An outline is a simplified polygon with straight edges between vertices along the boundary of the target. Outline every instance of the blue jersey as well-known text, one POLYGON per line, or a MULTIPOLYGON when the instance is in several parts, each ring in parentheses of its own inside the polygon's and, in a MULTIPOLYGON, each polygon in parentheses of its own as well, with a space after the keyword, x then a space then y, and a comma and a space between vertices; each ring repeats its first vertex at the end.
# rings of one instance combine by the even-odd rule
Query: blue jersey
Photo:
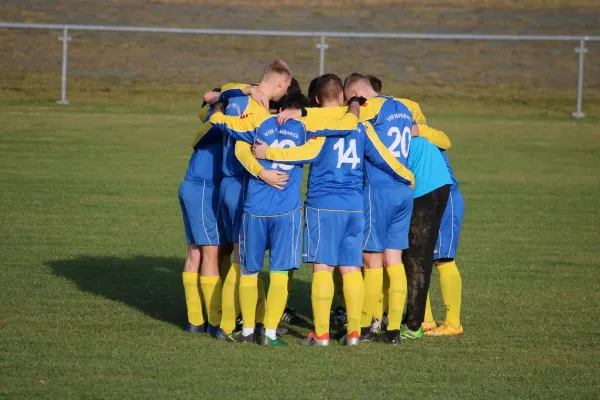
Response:
MULTIPOLYGON (((276 116, 262 116, 257 114, 243 115, 239 117, 226 116, 218 113, 210 117, 210 121, 216 126, 224 130, 233 139, 253 143, 257 138, 266 143, 271 147, 284 149, 303 145, 308 138, 317 135, 347 134, 356 128, 358 121, 356 117, 352 116, 338 120, 332 120, 317 118, 305 118, 298 120, 290 120, 280 127, 277 123, 276 116)), ((260 160, 260 165, 264 168, 285 172, 289 175, 289 179, 283 190, 273 188, 261 180, 251 176, 246 195, 244 211, 249 214, 261 216, 269 216, 285 214, 300 207, 300 189, 302 182, 302 161, 294 165, 264 160, 260 160)))
POLYGON ((452 168, 446 151, 441 149, 440 150, 440 151, 445 162, 452 181, 452 186, 451 184, 450 190, 458 190, 458 182, 455 176, 452 168))
MULTIPOLYGON (((198 132, 192 143, 193 150, 184 179, 186 180, 200 183, 206 181, 217 183, 221 180, 222 148, 222 140, 220 130, 212 127, 210 123, 204 123, 198 132)), ((200 113, 200 119, 204 122, 208 114, 209 106, 204 106, 200 113)))
MULTIPOLYGON (((268 110, 267 110, 249 96, 242 96, 232 97, 240 94, 240 88, 248 85, 239 85, 232 84, 223 86, 219 99, 228 99, 228 104, 224 114, 230 116, 241 116, 251 114, 257 114, 263 116, 269 116, 268 110)), ((247 175, 246 169, 242 165, 236 157, 235 152, 236 139, 227 134, 227 132, 223 131, 222 162, 222 172, 224 177, 243 177, 247 175)))
POLYGON ((400 182, 412 182, 414 178, 411 172, 398 162, 389 152, 381 142, 370 123, 360 123, 351 133, 345 136, 313 137, 303 146, 292 149, 280 149, 270 148, 267 152, 267 158, 276 161, 294 163, 298 162, 311 164, 308 180, 306 207, 345 211, 358 211, 363 210, 363 171, 365 158, 400 182))
POLYGON ((413 137, 408 162, 408 168, 413 172, 416 182, 416 186, 412 193, 414 198, 420 197, 436 189, 452 182, 449 172, 443 157, 438 148, 426 139, 421 137, 413 137))

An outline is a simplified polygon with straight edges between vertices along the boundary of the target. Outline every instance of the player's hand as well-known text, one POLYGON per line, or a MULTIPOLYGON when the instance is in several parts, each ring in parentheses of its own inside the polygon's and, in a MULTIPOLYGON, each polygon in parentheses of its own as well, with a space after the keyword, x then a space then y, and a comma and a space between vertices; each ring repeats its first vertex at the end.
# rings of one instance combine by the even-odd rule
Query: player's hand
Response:
POLYGON ((302 117, 302 111, 300 110, 285 110, 278 114, 277 121, 279 125, 282 125, 290 119, 302 117))
POLYGON ((411 137, 415 137, 420 136, 420 129, 418 124, 417 123, 413 123, 411 133, 411 137))
POLYGON ((259 172, 258 177, 266 183, 271 186, 282 191, 289 178, 289 176, 285 173, 280 171, 264 169, 259 172))
POLYGON ((208 91, 210 92, 206 92, 203 96, 203 99, 206 103, 213 104, 217 101, 221 93, 213 91, 208 91))
POLYGON ((252 149, 253 154, 256 159, 266 159, 266 154, 269 147, 267 144, 259 139, 256 139, 256 142, 253 144, 252 149))
POLYGON ((354 101, 349 103, 347 113, 348 113, 355 115, 358 119, 360 115, 360 105, 358 102, 354 101))
POLYGON ((409 186, 410 188, 410 189, 414 190, 415 188, 415 183, 413 183, 409 186))
POLYGON ((248 87, 248 90, 251 97, 262 106, 268 109, 269 105, 269 100, 265 94, 256 87, 248 87))

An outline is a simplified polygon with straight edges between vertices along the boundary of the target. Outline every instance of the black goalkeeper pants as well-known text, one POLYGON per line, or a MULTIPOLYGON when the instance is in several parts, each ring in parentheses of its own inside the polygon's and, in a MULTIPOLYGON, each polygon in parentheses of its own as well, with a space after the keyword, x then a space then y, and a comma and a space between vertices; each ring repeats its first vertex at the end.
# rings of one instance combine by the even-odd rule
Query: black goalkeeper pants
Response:
POLYGON ((445 185, 425 195, 414 199, 413 212, 412 212, 409 235, 409 249, 403 252, 403 259, 407 280, 407 310, 403 321, 409 329, 415 331, 419 329, 424 319, 426 301, 429 288, 433 264, 433 253, 438 236, 442 217, 448 200, 450 185, 445 185))

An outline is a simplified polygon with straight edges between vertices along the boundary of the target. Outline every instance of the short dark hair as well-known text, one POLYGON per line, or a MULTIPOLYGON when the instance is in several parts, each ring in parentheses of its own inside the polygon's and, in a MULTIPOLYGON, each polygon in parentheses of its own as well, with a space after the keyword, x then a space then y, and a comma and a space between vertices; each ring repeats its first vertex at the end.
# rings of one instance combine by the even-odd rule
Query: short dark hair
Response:
POLYGON ((337 98, 339 94, 343 92, 344 87, 341 78, 334 74, 323 74, 319 79, 317 83, 316 96, 321 104, 325 101, 329 100, 333 100, 337 98))
POLYGON ((281 101, 282 105, 281 107, 283 110, 290 109, 302 109, 308 107, 309 103, 307 97, 303 95, 300 91, 295 91, 284 96, 281 101))
POLYGON ((299 83, 294 77, 293 79, 292 77, 291 82, 287 90, 286 94, 290 94, 296 92, 301 92, 301 88, 299 83))
POLYGON ((316 101, 317 89, 318 83, 320 76, 318 76, 311 80, 311 81, 308 88, 308 94, 309 106, 312 107, 318 107, 318 103, 316 101))
POLYGON ((344 81, 344 88, 347 88, 354 83, 358 81, 363 81, 369 83, 370 83, 369 77, 368 76, 361 73, 354 72, 349 75, 348 75, 344 81))
POLYGON ((382 92, 382 81, 378 78, 372 75, 368 75, 369 80, 374 90, 379 94, 383 93, 382 92))

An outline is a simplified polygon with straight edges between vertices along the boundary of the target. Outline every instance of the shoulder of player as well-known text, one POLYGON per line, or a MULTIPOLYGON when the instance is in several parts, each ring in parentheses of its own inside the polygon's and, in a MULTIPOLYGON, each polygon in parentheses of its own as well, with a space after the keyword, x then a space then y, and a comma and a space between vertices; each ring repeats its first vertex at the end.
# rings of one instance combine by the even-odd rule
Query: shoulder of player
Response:
POLYGON ((395 98, 395 100, 400 102, 406 106, 411 112, 414 112, 416 110, 420 110, 420 106, 417 102, 404 98, 395 98))

